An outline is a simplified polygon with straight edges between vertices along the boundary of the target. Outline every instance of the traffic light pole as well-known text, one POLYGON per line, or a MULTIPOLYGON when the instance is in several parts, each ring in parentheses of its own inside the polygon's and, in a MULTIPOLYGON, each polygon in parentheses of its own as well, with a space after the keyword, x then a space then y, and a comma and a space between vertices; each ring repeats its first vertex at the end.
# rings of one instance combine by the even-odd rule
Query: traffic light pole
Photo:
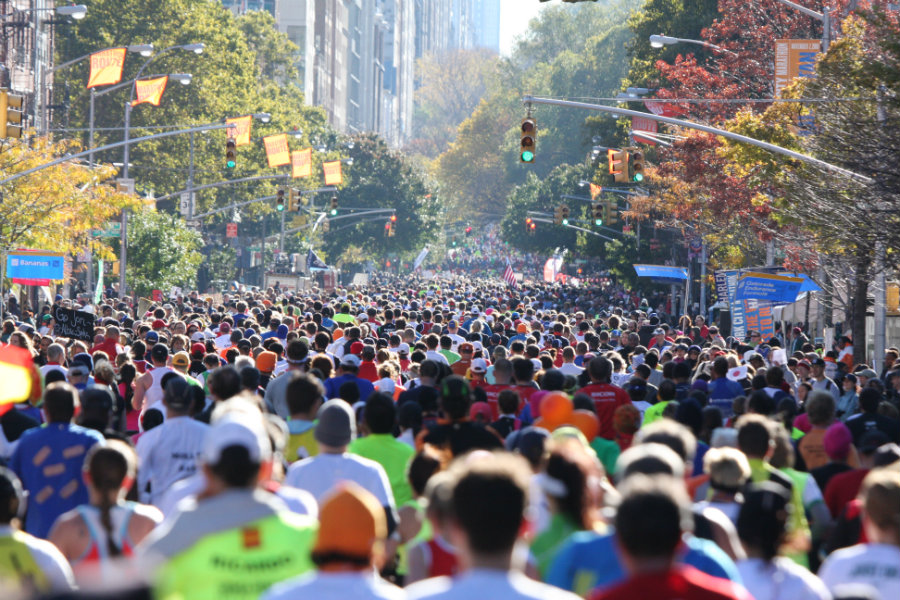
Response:
POLYGON ((693 129, 720 136, 735 141, 759 147, 777 154, 781 154, 818 167, 833 173, 854 179, 858 182, 866 184, 874 183, 872 179, 813 157, 795 151, 722 129, 709 126, 694 122, 611 106, 537 97, 525 95, 523 101, 530 111, 531 104, 541 104, 605 112, 617 115, 643 118, 672 125, 693 129))

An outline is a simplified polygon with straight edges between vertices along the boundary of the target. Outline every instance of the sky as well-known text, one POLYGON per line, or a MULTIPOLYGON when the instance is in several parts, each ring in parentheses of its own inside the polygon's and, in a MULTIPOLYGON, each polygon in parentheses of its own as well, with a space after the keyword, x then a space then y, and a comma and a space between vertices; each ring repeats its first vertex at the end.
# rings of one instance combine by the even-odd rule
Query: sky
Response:
POLYGON ((537 0, 501 0, 500 52, 507 57, 511 53, 515 37, 526 31, 529 20, 536 16, 543 7, 549 6, 553 3, 542 3, 537 0))

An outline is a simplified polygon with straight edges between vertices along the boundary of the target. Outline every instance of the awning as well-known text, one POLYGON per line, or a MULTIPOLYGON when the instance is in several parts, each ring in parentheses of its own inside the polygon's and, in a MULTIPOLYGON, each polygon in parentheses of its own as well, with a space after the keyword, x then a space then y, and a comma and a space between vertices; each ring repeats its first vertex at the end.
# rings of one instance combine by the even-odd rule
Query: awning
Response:
POLYGON ((789 277, 800 278, 804 280, 800 287, 799 292, 815 292, 822 291, 821 289, 808 275, 795 273, 778 273, 781 275, 787 276, 789 277))

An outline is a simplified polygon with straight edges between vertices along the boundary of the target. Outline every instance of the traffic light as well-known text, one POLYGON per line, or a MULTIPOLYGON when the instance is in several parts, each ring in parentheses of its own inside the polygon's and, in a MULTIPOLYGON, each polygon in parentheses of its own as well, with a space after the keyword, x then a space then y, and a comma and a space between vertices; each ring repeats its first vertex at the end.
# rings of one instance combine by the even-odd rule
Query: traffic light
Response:
POLYGON ((569 215, 570 213, 569 208, 566 204, 560 207, 561 219, 561 224, 567 226, 569 223, 569 215))
POLYGON ((287 211, 291 212, 299 210, 299 195, 298 191, 294 188, 288 188, 288 200, 287 211))
POLYGON ((644 172, 645 168, 644 161, 644 153, 637 148, 629 148, 629 154, 631 165, 631 180, 634 182, 642 182, 644 178, 644 172))
POLYGON ((334 216, 338 214, 338 200, 337 196, 332 196, 330 202, 330 212, 332 216, 334 216))
POLYGON ((525 163, 533 163, 535 158, 536 132, 536 121, 531 117, 526 117, 521 124, 520 157, 520 162, 525 163))
POLYGON ((389 221, 385 223, 384 233, 385 237, 389 237, 392 227, 392 225, 390 221, 389 221))
POLYGON ((618 208, 616 200, 607 200, 607 217, 605 220, 608 225, 612 225, 618 221, 618 208))
POLYGON ((554 209, 554 224, 557 225, 561 225, 562 223, 562 213, 561 208, 562 207, 558 206, 554 209))
POLYGON ((604 222, 604 204, 601 202, 597 202, 592 204, 591 211, 593 220, 595 226, 602 226, 604 222))
POLYGON ((321 228, 323 232, 328 232, 330 229, 330 223, 328 219, 326 219, 328 218, 324 219, 321 225, 321 228))
POLYGON ((279 188, 276 193, 276 210, 279 212, 283 212, 285 209, 285 191, 283 188, 279 188))
POLYGON ((0 139, 13 138, 21 138, 23 130, 21 125, 23 118, 24 97, 22 95, 12 94, 5 90, 0 90, 0 139))
POLYGON ((530 233, 531 231, 531 227, 534 223, 533 224, 533 219, 530 217, 526 217, 525 222, 526 232, 530 233))
POLYGON ((470 236, 472 232, 472 228, 471 226, 467 226, 465 229, 465 234, 466 236, 470 236))
POLYGON ((628 152, 623 150, 609 149, 608 151, 609 173, 614 175, 614 181, 618 183, 626 183, 629 181, 628 172, 628 152))
POLYGON ((226 158, 226 162, 225 164, 227 169, 234 169, 236 166, 236 140, 232 137, 228 137, 226 141, 226 150, 225 154, 226 158))

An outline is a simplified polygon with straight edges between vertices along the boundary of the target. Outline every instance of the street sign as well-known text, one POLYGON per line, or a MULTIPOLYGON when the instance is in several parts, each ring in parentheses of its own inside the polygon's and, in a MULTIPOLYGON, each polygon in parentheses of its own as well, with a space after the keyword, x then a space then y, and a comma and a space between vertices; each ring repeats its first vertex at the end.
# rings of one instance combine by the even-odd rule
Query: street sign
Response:
POLYGON ((226 226, 226 236, 230 238, 236 238, 238 235, 238 227, 237 223, 228 223, 226 226))
POLYGON ((121 221, 109 221, 104 229, 96 229, 91 232, 92 237, 107 238, 119 238, 121 235, 121 221))
POLYGON ((132 178, 117 178, 116 181, 116 188, 118 192, 122 193, 131 194, 135 194, 135 180, 132 178))
POLYGON ((181 216, 188 216, 190 213, 190 192, 184 192, 180 194, 179 209, 181 216))

